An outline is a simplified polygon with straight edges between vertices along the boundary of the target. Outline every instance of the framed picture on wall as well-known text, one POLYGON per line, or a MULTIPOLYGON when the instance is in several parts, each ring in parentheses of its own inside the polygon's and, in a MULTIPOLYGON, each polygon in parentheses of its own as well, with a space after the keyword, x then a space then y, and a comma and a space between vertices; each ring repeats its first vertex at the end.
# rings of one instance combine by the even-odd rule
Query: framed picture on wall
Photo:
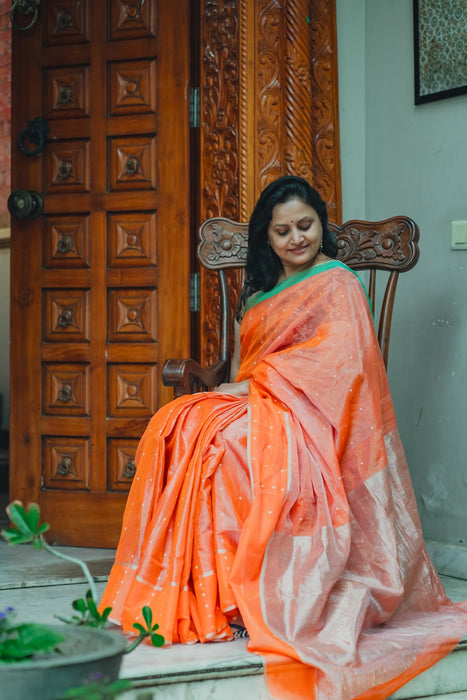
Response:
POLYGON ((413 0, 414 26, 415 99, 415 105, 467 93, 467 0, 413 0))

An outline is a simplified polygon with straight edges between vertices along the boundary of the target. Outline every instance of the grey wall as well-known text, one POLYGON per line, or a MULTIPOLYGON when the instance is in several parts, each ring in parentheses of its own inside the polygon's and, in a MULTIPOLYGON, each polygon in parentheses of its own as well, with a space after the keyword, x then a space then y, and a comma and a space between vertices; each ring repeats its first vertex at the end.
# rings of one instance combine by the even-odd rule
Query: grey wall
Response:
POLYGON ((337 0, 340 108, 344 219, 361 218, 376 220, 399 214, 410 215, 419 224, 421 256, 416 268, 400 278, 392 331, 388 374, 399 426, 414 484, 425 536, 431 539, 457 544, 467 544, 467 251, 451 251, 451 220, 467 220, 467 95, 414 106, 412 1, 401 0, 337 0))

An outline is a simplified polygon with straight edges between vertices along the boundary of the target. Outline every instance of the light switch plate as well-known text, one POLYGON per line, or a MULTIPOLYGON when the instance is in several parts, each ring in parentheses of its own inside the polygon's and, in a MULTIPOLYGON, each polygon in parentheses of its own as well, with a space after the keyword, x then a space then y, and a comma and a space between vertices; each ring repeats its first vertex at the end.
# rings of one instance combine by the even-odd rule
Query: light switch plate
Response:
POLYGON ((452 235, 451 240, 451 250, 467 250, 467 223, 466 219, 461 221, 451 221, 451 231, 452 235))

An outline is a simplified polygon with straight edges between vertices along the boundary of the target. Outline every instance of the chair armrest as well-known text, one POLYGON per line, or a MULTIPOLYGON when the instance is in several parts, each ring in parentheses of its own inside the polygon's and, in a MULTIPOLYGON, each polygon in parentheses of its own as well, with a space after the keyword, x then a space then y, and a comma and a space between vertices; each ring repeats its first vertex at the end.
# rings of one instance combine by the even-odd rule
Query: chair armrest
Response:
POLYGON ((196 360, 190 359, 169 359, 164 364, 162 372, 162 381, 165 386, 173 386, 175 398, 182 395, 189 394, 202 390, 207 390, 218 385, 227 379, 229 368, 229 364, 226 360, 222 360, 215 363, 204 369, 196 360))

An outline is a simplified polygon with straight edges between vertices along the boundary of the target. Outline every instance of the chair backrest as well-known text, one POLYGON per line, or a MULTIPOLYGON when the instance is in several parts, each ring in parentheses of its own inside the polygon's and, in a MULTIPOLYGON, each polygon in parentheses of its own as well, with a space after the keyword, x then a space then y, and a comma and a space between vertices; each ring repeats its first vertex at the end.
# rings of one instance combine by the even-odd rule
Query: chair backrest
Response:
MULTIPOLYGON (((419 256, 419 228, 413 220, 404 216, 396 216, 383 221, 373 222, 354 220, 341 225, 330 223, 329 228, 336 234, 338 245, 337 259, 343 262, 356 271, 369 270, 368 294, 373 308, 375 310, 376 282, 376 270, 384 270, 389 272, 379 316, 378 338, 385 364, 387 365, 393 306, 399 273, 408 271, 415 266, 419 256)), ((200 241, 198 248, 198 256, 201 263, 205 268, 217 271, 219 279, 221 318, 220 343, 220 359, 229 361, 231 352, 233 325, 233 315, 227 270, 244 267, 246 262, 248 231, 248 224, 236 222, 222 217, 214 217, 203 222, 199 229, 200 241)))

